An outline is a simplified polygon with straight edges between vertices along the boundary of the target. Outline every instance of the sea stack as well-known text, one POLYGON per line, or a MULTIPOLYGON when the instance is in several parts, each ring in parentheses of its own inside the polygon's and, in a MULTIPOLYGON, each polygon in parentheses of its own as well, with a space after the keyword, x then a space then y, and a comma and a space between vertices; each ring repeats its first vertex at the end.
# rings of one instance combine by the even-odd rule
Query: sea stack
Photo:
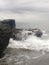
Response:
POLYGON ((0 58, 4 57, 3 56, 3 53, 4 51, 7 47, 9 43, 9 40, 12 36, 13 38, 15 26, 15 20, 11 19, 7 19, 7 20, 0 21, 0 58))

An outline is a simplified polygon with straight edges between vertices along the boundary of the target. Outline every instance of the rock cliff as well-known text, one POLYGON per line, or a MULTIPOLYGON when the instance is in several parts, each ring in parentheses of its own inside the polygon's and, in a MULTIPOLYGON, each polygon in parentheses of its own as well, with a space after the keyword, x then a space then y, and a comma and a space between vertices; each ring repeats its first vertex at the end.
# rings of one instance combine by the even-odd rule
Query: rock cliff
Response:
POLYGON ((6 20, 0 21, 0 58, 3 57, 3 53, 4 51, 7 47, 9 43, 9 39, 12 37, 13 37, 14 30, 15 26, 15 20, 11 19, 6 20))

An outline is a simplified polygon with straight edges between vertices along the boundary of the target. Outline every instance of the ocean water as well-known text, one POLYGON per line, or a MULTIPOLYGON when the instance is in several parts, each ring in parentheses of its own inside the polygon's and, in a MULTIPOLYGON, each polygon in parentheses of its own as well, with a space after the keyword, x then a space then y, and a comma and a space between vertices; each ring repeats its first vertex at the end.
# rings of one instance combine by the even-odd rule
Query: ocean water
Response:
POLYGON ((30 22, 32 21, 28 22, 17 22, 16 20, 16 28, 24 28, 22 29, 26 28, 24 29, 28 28, 27 29, 29 28, 34 29, 35 28, 47 31, 48 33, 49 31, 49 21, 44 22, 46 21, 34 21, 30 22))
MULTIPOLYGON (((0 59, 0 65, 4 64, 3 65, 36 65, 36 63, 38 63, 42 57, 43 58, 43 57, 45 58, 46 57, 47 58, 49 57, 49 37, 48 34, 46 33, 46 31, 43 30, 42 32, 43 32, 43 34, 41 38, 35 36, 33 32, 31 35, 28 35, 28 32, 30 32, 30 31, 25 31, 26 30, 22 31, 23 34, 22 34, 22 40, 14 40, 12 38, 9 40, 9 44, 6 50, 5 51, 4 53, 6 53, 5 56, 2 59, 0 59), (43 56, 46 55, 45 57, 43 56), (47 55, 48 57, 46 57, 47 55), (48 54, 48 55, 45 54, 48 54), (26 35, 25 34, 26 34, 26 35), (25 36, 24 36, 25 35, 25 36)), ((41 65, 41 64, 38 64, 38 65, 41 65)), ((44 65, 44 64, 43 65, 44 65)))
MULTIPOLYGON (((42 30, 43 34, 41 38, 40 37, 36 37, 33 32, 31 35, 27 35, 29 34, 27 33, 31 31, 23 31, 22 36, 22 40, 17 41, 19 40, 14 40, 11 38, 9 42, 10 44, 9 43, 8 47, 13 48, 18 48, 16 49, 22 48, 31 50, 35 50, 40 51, 41 50, 49 52, 49 38, 48 33, 45 32, 47 31, 43 31, 42 30)), ((20 38, 20 35, 19 36, 20 38)))
MULTIPOLYGON (((25 30, 22 32, 22 40, 13 40, 12 38, 9 40, 9 45, 8 46, 4 53, 6 53, 5 56, 2 59, 0 59, 0 65, 36 65, 36 62, 38 62, 40 60, 40 58, 42 58, 44 55, 49 54, 49 34, 46 31, 42 30, 43 34, 41 38, 35 36, 33 32, 31 35, 28 35, 28 32, 30 32, 30 31, 25 31, 25 30), (26 35, 25 34, 26 34, 26 35), (25 35, 25 36, 24 35, 25 35), (38 61, 37 60, 38 60, 38 61)), ((49 55, 48 55, 49 56, 49 55)))

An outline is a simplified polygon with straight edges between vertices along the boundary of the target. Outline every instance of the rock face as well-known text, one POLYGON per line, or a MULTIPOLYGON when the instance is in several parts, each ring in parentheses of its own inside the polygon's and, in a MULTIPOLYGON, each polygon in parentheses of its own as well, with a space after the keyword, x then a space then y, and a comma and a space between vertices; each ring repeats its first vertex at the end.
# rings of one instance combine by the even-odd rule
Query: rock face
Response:
POLYGON ((0 22, 0 58, 4 57, 3 56, 3 53, 4 51, 7 47, 9 43, 9 39, 12 37, 13 37, 15 25, 15 20, 9 19, 8 20, 4 20, 0 22))

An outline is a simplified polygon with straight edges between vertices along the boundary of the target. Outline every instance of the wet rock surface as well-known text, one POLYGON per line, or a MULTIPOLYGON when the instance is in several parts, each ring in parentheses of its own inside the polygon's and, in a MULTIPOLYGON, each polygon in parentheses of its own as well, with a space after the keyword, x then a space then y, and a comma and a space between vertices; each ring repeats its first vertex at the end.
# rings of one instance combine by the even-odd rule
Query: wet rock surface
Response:
POLYGON ((15 25, 15 21, 13 20, 4 20, 0 22, 0 57, 1 59, 4 55, 3 51, 4 53, 4 51, 7 47, 9 43, 9 39, 13 36, 13 28, 16 26, 12 24, 14 23, 15 25))
POLYGON ((43 33, 41 33, 43 32, 39 30, 38 31, 37 30, 35 34, 37 37, 41 37, 43 33))

